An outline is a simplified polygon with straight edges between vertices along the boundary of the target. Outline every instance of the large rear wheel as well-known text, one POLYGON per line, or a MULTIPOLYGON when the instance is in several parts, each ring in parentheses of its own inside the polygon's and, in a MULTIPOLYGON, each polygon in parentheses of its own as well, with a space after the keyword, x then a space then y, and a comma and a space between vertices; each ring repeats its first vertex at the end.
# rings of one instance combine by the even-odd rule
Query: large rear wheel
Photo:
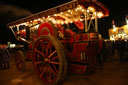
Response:
POLYGON ((59 40, 52 36, 43 36, 38 39, 37 40, 34 45, 33 50, 33 63, 35 70, 37 74, 43 82, 44 83, 48 85, 54 85, 60 83, 64 78, 66 74, 67 68, 67 63, 65 58, 64 49, 62 44, 59 40))

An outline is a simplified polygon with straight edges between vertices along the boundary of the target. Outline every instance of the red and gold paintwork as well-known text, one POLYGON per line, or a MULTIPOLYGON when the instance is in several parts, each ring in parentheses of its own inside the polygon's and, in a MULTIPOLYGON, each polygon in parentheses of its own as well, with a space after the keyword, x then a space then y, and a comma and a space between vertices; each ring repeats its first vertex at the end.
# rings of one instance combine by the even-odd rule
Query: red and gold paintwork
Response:
POLYGON ((55 84, 64 79, 62 79, 65 75, 67 70, 68 71, 74 73, 83 74, 90 71, 94 70, 94 69, 96 62, 96 57, 97 51, 100 51, 101 45, 101 43, 99 43, 99 37, 97 19, 110 15, 108 10, 104 5, 99 2, 95 0, 75 0, 68 3, 41 12, 27 17, 10 23, 7 25, 13 32, 15 36, 18 40, 26 43, 27 48, 25 51, 26 59, 31 59, 31 56, 33 56, 32 59, 35 70, 37 74, 45 83, 50 84, 52 83, 55 84), (75 25, 77 30, 73 31, 73 26, 70 26, 70 24, 74 24, 75 25), (24 29, 20 29, 21 26, 25 26, 24 29), (43 60, 39 57, 42 56, 43 60), (90 30, 93 29, 93 31, 90 30), (15 29, 16 31, 13 30, 15 29))

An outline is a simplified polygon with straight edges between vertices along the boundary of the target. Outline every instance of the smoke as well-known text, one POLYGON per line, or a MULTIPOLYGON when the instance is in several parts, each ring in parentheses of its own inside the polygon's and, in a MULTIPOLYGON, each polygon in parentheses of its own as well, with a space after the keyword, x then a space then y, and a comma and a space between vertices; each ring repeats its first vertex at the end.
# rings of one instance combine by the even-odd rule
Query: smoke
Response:
POLYGON ((0 3, 0 43, 6 43, 8 41, 14 40, 14 35, 13 37, 12 33, 6 26, 7 23, 17 20, 30 15, 33 13, 28 10, 23 8, 20 8, 20 7, 7 4, 4 4, 0 3), (5 37, 2 37, 3 36, 5 37))
POLYGON ((25 9, 21 8, 17 6, 10 5, 4 4, 0 4, 0 13, 6 14, 10 14, 16 16, 27 16, 32 14, 33 13, 25 9))
POLYGON ((21 8, 17 6, 5 4, 0 4, 0 23, 8 23, 12 21, 16 21, 14 20, 20 19, 24 17, 28 16, 32 14, 33 13, 28 10, 23 8, 21 8))

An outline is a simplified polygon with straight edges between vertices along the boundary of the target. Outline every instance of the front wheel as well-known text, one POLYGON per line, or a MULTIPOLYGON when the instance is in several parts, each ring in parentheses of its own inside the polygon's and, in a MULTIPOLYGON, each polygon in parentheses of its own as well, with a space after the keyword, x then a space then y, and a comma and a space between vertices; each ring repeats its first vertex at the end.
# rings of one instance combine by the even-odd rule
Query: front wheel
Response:
POLYGON ((59 40, 52 36, 43 36, 39 38, 35 43, 33 49, 33 64, 36 72, 39 77, 43 82, 44 83, 48 85, 54 85, 60 83, 64 78, 66 74, 67 68, 67 63, 65 58, 64 49, 63 45, 62 44, 59 40))
POLYGON ((23 72, 25 69, 25 57, 23 51, 20 51, 20 50, 16 52, 15 58, 15 62, 17 70, 23 72))

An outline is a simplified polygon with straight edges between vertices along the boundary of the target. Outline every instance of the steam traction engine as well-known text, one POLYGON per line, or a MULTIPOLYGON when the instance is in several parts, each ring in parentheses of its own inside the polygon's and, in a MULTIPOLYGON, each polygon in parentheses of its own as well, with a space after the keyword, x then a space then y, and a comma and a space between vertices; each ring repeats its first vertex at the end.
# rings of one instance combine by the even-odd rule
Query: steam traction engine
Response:
POLYGON ((24 49, 18 50, 16 54, 15 59, 16 66, 19 71, 24 71, 25 67, 25 64, 26 60, 32 60, 35 71, 39 77, 44 83, 49 84, 56 84, 63 80, 67 72, 82 74, 86 73, 87 71, 91 71, 94 69, 96 61, 96 55, 97 51, 99 48, 99 42, 98 23, 98 19, 109 15, 108 9, 102 4, 99 2, 95 0, 80 0, 76 1, 74 0, 72 1, 67 3, 41 12, 13 22, 9 23, 8 26, 12 31, 15 35, 16 39, 20 41, 24 47, 24 49))

